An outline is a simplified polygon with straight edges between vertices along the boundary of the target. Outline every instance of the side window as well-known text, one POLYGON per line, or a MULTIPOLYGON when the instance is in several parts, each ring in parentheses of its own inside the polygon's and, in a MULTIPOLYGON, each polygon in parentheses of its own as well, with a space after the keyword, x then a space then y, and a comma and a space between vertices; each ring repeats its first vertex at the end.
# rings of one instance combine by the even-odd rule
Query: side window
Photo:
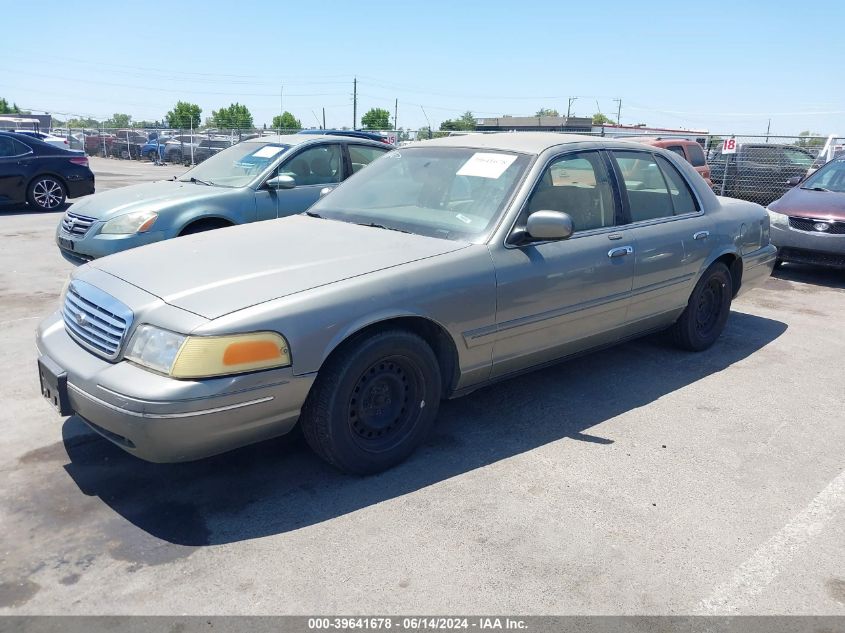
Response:
POLYGON ((706 164, 704 153, 701 146, 697 143, 686 146, 689 154, 689 159, 692 165, 696 167, 705 166, 706 164))
POLYGON ((11 157, 16 155, 20 152, 17 151, 16 144, 14 140, 8 137, 0 136, 0 157, 11 157))
POLYGON ((627 151, 615 151, 613 153, 619 166, 628 196, 632 223, 636 222, 674 216, 674 210, 671 197, 665 180, 654 156, 648 153, 627 151))
POLYGON ((317 185, 337 183, 341 182, 342 167, 341 154, 339 145, 334 144, 313 147, 300 152, 280 167, 280 174, 290 175, 295 178, 297 186, 304 185, 317 185))
POLYGON ((612 226, 616 224, 615 202, 607 168, 601 155, 596 152, 584 152, 564 156, 553 161, 546 169, 528 202, 528 213, 541 210, 561 211, 569 214, 572 219, 575 232, 612 226))
POLYGON ((347 144, 352 169, 352 173, 355 173, 374 160, 386 153, 387 148, 382 149, 377 147, 347 144))
POLYGON ((680 215, 697 212, 698 207, 687 182, 674 166, 669 161, 662 157, 658 156, 657 160, 659 164, 667 183, 671 196, 674 215, 680 215))
POLYGON ((677 154, 686 160, 686 155, 685 155, 683 147, 678 145, 673 145, 665 148, 677 154))

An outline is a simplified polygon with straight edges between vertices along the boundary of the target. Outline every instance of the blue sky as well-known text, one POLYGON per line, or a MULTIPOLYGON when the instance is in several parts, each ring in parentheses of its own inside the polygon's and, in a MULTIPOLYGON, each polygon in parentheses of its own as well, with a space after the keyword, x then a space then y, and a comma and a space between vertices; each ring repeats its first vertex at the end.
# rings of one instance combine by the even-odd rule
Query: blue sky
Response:
POLYGON ((845 135, 845 84, 839 65, 845 57, 845 42, 825 26, 845 24, 845 2, 814 1, 810 21, 798 5, 781 7, 769 2, 614 1, 594 2, 402 2, 197 2, 190 0, 119 2, 42 0, 29 8, 21 1, 3 7, 5 30, 0 45, 0 96, 33 110, 103 116, 124 111, 139 119, 160 119, 179 98, 200 104, 204 116, 234 101, 247 104, 258 124, 270 121, 282 104, 307 126, 316 126, 324 106, 329 127, 352 124, 352 78, 359 79, 359 116, 372 106, 393 110, 394 99, 399 99, 399 126, 411 129, 458 116, 467 109, 479 116, 534 114, 541 106, 566 111, 568 96, 576 97, 574 115, 591 115, 599 109, 615 119, 617 97, 622 99, 622 123, 688 127, 722 133, 764 133, 770 117, 773 134, 795 134, 803 129, 845 135))

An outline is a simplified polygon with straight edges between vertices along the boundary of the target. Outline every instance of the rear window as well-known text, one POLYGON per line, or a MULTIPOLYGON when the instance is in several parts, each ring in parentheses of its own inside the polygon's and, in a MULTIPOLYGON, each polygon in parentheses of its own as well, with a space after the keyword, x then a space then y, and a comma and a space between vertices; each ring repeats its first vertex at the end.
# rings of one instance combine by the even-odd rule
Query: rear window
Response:
POLYGON ((701 146, 697 143, 691 144, 687 147, 691 164, 696 167, 705 166, 706 162, 703 150, 701 146))
POLYGON ((686 160, 686 156, 684 152, 683 147, 679 145, 670 145, 672 146, 668 146, 665 148, 679 155, 686 160))

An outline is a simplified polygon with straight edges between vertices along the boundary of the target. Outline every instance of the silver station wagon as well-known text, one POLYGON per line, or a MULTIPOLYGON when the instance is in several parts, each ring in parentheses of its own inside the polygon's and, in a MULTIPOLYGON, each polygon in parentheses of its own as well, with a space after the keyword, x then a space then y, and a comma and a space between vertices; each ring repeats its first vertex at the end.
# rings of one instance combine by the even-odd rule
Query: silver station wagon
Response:
POLYGON ((41 388, 62 415, 77 414, 102 436, 140 458, 162 462, 192 460, 286 433, 299 421, 307 441, 320 456, 344 471, 371 474, 407 457, 432 428, 440 401, 566 357, 666 328, 681 347, 695 352, 710 347, 724 329, 733 297, 768 278, 775 261, 766 210, 752 203, 717 197, 688 163, 668 151, 623 141, 543 133, 508 133, 436 139, 394 150, 320 200, 306 214, 195 235, 128 251, 75 269, 58 311, 41 323, 37 334, 41 388))

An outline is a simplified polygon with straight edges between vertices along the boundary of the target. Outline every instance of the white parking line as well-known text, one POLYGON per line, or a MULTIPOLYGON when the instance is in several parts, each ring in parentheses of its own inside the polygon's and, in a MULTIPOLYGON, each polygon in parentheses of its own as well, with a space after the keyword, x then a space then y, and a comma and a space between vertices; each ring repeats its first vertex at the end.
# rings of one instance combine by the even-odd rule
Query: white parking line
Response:
POLYGON ((845 470, 823 489, 807 507, 760 547, 735 572, 730 581, 721 585, 706 599, 699 604, 697 612, 707 614, 733 614, 746 606, 772 582, 792 559, 808 546, 810 540, 820 532, 837 512, 845 506, 845 470))

